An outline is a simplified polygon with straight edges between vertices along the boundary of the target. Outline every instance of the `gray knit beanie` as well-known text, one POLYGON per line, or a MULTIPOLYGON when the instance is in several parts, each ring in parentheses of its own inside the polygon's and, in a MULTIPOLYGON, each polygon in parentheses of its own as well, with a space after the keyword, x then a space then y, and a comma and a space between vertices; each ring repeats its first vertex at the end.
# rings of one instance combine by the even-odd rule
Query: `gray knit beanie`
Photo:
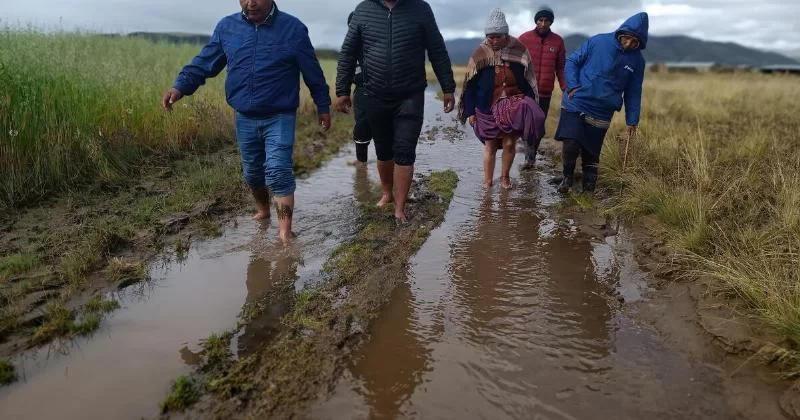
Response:
POLYGON ((509 34, 509 27, 504 13, 498 8, 494 8, 490 13, 485 26, 485 35, 496 34, 509 34))

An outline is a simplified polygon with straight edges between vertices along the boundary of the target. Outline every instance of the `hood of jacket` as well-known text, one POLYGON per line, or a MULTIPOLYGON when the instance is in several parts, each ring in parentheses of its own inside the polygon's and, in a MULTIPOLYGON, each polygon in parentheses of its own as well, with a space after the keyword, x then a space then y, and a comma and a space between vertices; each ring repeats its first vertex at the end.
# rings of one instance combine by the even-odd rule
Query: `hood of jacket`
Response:
POLYGON ((649 18, 647 12, 642 12, 628 18, 619 28, 615 33, 616 38, 621 34, 626 33, 635 35, 640 42, 639 50, 644 50, 646 47, 648 39, 649 23, 649 18))

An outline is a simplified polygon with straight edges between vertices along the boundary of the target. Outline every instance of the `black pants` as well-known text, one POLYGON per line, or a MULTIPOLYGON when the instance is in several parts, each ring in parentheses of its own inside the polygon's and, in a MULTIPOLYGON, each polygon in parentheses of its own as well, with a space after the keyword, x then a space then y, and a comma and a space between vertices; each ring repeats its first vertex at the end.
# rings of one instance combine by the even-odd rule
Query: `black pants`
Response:
POLYGON ((366 101, 367 107, 366 111, 370 129, 375 143, 377 157, 379 161, 389 161, 394 160, 395 164, 403 166, 409 166, 414 164, 416 157, 416 148, 423 124, 424 112, 424 90, 403 99, 397 100, 389 100, 368 96, 366 101))
POLYGON ((599 157, 591 154, 575 140, 562 140, 563 177, 568 178, 572 178, 575 170, 577 158, 581 158, 583 178, 583 184, 595 184, 598 177, 598 173, 599 157))
POLYGON ((356 152, 357 160, 361 162, 367 162, 368 156, 368 147, 372 136, 366 111, 366 97, 363 90, 360 86, 356 85, 353 97, 353 108, 354 118, 353 139, 356 146, 356 152))
POLYGON ((550 106, 551 98, 552 97, 539 97, 539 99, 538 103, 540 107, 544 113, 545 119, 546 121, 548 114, 550 106))

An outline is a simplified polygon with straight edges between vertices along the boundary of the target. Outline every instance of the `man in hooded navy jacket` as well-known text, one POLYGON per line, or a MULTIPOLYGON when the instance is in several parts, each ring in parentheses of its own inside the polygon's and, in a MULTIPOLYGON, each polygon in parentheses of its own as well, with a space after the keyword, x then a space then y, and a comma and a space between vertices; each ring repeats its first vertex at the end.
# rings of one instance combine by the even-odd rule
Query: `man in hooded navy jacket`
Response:
POLYGON ((593 36, 567 58, 566 66, 567 92, 562 99, 560 121, 554 138, 563 142, 563 178, 558 188, 560 192, 567 193, 572 185, 577 157, 581 156, 583 173, 583 191, 593 192, 597 181, 599 159, 605 135, 615 112, 621 110, 624 103, 629 136, 635 136, 639 122, 642 88, 646 63, 641 52, 647 46, 649 22, 647 13, 638 13, 625 21, 617 31, 593 36))

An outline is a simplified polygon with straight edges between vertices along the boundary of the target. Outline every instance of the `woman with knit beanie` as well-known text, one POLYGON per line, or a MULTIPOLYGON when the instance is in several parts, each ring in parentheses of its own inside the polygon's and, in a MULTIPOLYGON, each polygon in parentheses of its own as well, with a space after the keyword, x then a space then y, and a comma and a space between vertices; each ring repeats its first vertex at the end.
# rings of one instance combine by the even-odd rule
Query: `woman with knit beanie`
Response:
POLYGON ((537 103, 538 97, 536 77, 527 48, 515 38, 509 35, 509 29, 504 13, 497 7, 491 11, 485 27, 486 38, 477 48, 469 60, 459 103, 459 119, 463 125, 467 120, 473 127, 477 137, 484 145, 484 187, 492 187, 497 148, 503 149, 500 183, 503 188, 511 188, 510 171, 516 153, 515 140, 521 137, 529 149, 536 146, 544 134, 544 114, 537 103))

